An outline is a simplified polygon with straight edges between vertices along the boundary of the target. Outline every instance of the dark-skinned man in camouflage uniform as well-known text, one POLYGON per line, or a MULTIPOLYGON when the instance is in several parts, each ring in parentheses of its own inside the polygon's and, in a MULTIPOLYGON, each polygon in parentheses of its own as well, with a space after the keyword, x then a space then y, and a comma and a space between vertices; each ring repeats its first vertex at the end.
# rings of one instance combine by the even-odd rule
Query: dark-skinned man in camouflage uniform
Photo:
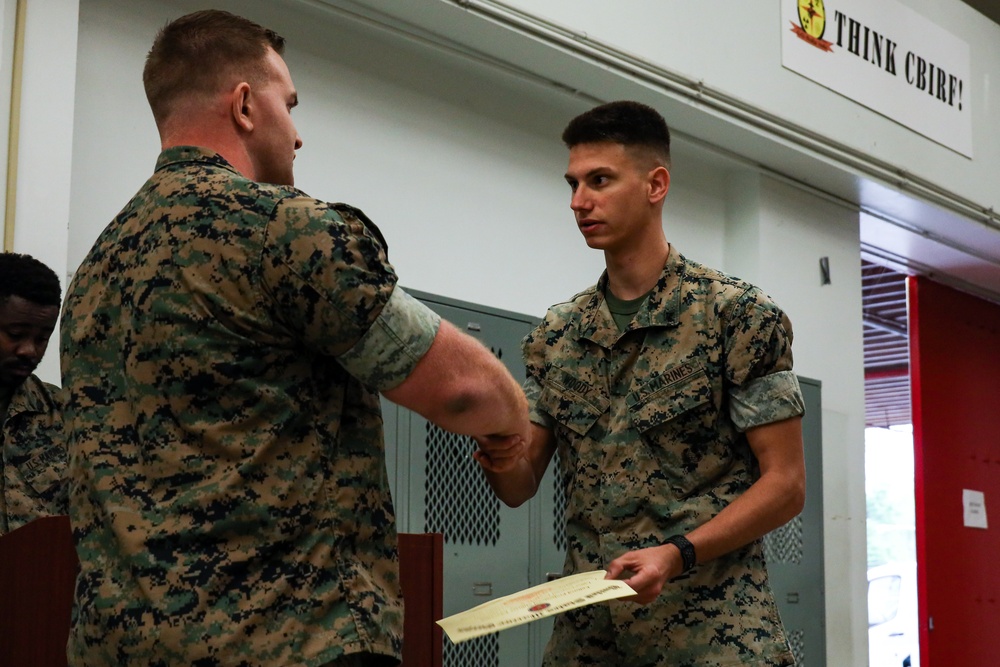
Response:
POLYGON ((522 389, 488 350, 441 319, 399 288, 380 231, 356 208, 314 200, 293 187, 292 160, 302 144, 290 115, 298 97, 282 55, 283 39, 271 31, 225 12, 207 11, 184 16, 161 29, 147 57, 143 80, 163 146, 153 176, 102 233, 72 280, 62 320, 63 377, 69 396, 67 419, 71 433, 71 518, 81 565, 68 652, 71 664, 92 667, 299 667, 397 664, 401 653, 402 614, 394 518, 386 475, 379 393, 456 433, 479 436, 500 469, 516 460, 530 429, 522 389))
POLYGON ((62 293, 57 275, 47 265, 29 255, 7 252, 0 254, 0 536, 40 517, 67 513, 66 446, 63 435, 60 392, 57 387, 41 381, 33 372, 44 356, 58 318, 62 293))
MULTIPOLYGON (((790 321, 759 288, 686 259, 666 240, 660 215, 670 182, 669 130, 656 110, 630 101, 599 106, 571 121, 562 136, 570 152, 566 175, 577 224, 588 245, 605 253, 606 270, 597 285, 554 307, 523 343, 533 432, 523 460, 505 472, 486 471, 495 490, 506 503, 516 506, 532 496, 555 451, 559 453, 558 479, 565 485, 568 550, 564 573, 606 569, 608 578, 624 578, 636 591, 634 598, 593 605, 558 616, 543 664, 645 667, 789 666, 794 664, 767 581, 760 537, 794 517, 804 504, 804 467, 801 433, 802 397, 792 369, 790 321)), ((476 454, 487 465, 488 452, 476 454)))

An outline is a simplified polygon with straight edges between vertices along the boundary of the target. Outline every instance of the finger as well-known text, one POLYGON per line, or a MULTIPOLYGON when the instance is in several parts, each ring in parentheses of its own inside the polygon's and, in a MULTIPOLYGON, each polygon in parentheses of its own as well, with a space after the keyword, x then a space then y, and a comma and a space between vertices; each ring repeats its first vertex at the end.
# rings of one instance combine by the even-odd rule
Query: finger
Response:
POLYGON ((488 470, 492 470, 493 462, 491 456, 487 453, 480 449, 473 452, 472 455, 473 457, 479 465, 488 470))
POLYGON ((480 448, 490 453, 504 453, 508 454, 522 451, 524 448, 523 442, 519 439, 510 439, 512 440, 492 441, 488 441, 479 443, 480 448))

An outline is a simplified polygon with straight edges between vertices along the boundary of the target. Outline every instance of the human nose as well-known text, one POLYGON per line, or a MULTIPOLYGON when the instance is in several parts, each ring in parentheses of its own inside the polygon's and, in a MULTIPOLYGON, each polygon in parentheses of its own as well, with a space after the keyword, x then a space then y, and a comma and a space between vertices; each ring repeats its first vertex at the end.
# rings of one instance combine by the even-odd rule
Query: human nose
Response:
POLYGON ((295 147, 295 151, 301 148, 303 144, 303 142, 299 134, 297 132, 296 134, 295 147))
POLYGON ((18 344, 15 351, 18 357, 36 360, 40 358, 44 354, 45 346, 34 340, 27 337, 18 344))
POLYGON ((572 210, 577 211, 583 211, 588 210, 591 206, 590 198, 586 190, 583 186, 578 186, 573 192, 570 204, 572 210))

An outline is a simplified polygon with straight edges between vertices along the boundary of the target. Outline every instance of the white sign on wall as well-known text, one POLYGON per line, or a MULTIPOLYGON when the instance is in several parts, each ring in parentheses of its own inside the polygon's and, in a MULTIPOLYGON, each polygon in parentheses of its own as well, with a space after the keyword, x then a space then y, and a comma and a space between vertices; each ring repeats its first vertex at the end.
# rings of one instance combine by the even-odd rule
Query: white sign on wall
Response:
POLYGON ((968 527, 988 529, 984 492, 966 489, 963 489, 963 526, 968 527))
POLYGON ((972 158, 972 136, 970 76, 970 52, 968 44, 895 0, 782 0, 782 65, 963 155, 972 158))

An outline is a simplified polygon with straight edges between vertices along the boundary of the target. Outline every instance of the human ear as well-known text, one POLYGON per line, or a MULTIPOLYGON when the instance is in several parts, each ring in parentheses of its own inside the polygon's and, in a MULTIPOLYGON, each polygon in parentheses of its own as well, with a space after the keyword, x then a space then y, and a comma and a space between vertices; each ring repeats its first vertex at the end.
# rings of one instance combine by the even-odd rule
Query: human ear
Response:
POLYGON ((250 117, 252 112, 251 91, 249 84, 241 81, 231 93, 231 111, 234 121, 239 128, 247 132, 253 131, 253 123, 250 117))
POLYGON ((650 203, 658 203, 664 199, 669 189, 670 181, 670 175, 668 170, 663 166, 658 166, 649 172, 647 179, 649 198, 650 203))

